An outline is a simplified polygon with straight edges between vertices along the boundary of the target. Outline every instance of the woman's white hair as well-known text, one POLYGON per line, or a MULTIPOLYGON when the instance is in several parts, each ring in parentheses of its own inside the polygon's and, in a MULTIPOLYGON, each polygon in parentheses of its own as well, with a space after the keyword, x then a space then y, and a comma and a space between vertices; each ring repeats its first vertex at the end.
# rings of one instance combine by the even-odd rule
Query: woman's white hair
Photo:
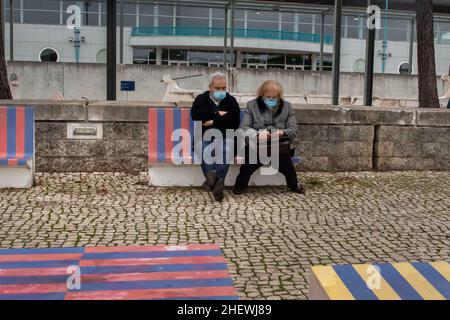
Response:
POLYGON ((220 72, 216 72, 212 74, 210 78, 209 85, 210 87, 216 79, 222 79, 226 80, 226 75, 220 72))

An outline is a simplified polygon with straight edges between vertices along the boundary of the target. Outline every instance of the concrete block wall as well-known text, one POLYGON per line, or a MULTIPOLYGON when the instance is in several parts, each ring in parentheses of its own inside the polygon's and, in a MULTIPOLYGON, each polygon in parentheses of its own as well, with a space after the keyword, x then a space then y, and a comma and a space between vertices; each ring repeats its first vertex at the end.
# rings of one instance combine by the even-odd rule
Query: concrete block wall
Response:
MULTIPOLYGON (((300 133, 296 143, 296 153, 303 158, 303 162, 296 168, 300 171, 366 171, 377 170, 382 171, 405 170, 450 170, 450 110, 440 109, 414 109, 358 107, 346 108, 327 106, 294 105, 298 121, 300 133)), ((169 104, 113 102, 95 102, 87 105, 81 101, 16 101, 11 104, 36 106, 36 171, 41 172, 141 172, 147 170, 148 138, 148 106, 169 107, 169 104), (75 140, 67 138, 67 126, 68 122, 85 123, 101 123, 103 127, 103 138, 99 140, 75 140)), ((1 105, 10 105, 12 101, 0 101, 1 105)))
POLYGON ((300 133, 296 148, 297 154, 303 158, 303 163, 297 167, 302 171, 361 171, 372 170, 372 163, 373 141, 374 131, 372 126, 346 125, 299 125, 300 133))
POLYGON ((375 154, 374 169, 382 171, 403 170, 450 170, 450 127, 411 127, 389 126, 380 126, 378 130, 378 138, 375 144, 374 150, 375 154))
POLYGON ((376 140, 374 150, 374 169, 382 171, 401 170, 450 170, 450 110, 441 110, 419 109, 414 112, 414 117, 412 125, 404 126, 387 126, 381 125, 376 128, 376 140))
POLYGON ((144 123, 108 122, 103 123, 103 140, 75 140, 67 139, 66 123, 41 122, 37 122, 36 127, 36 170, 43 172, 131 172, 142 172, 147 170, 148 156, 148 124, 144 123))

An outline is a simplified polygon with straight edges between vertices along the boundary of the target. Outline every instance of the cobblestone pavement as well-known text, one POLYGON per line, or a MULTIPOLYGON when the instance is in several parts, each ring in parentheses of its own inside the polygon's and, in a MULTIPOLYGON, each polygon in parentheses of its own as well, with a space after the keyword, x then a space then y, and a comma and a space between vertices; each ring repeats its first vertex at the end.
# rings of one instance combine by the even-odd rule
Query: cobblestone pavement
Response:
POLYGON ((286 188, 252 188, 249 193, 236 197, 228 191, 222 204, 213 201, 211 196, 199 188, 155 188, 147 186, 146 174, 37 174, 37 187, 27 190, 0 190, 0 248, 17 247, 101 246, 161 244, 216 243, 222 247, 240 296, 244 298, 307 298, 309 266, 318 264, 354 263, 413 260, 441 260, 450 258, 450 172, 409 172, 379 173, 367 172, 363 173, 311 173, 299 174, 307 189, 306 196, 286 192, 286 188))

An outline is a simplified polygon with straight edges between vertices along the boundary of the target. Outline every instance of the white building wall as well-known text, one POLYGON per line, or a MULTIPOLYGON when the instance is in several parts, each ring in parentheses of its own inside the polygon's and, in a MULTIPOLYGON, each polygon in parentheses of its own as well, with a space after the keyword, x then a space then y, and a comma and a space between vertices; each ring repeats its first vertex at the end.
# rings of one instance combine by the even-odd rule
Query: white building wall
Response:
MULTIPOLYGON (((14 24, 14 61, 39 61, 39 54, 42 49, 46 47, 54 48, 60 55, 60 62, 75 62, 75 51, 74 42, 69 42, 69 37, 74 37, 74 32, 65 26, 59 25, 25 24, 14 24)), ((80 44, 80 63, 96 63, 96 56, 99 51, 106 48, 106 27, 82 26, 80 36, 84 36, 86 40, 80 44)), ((133 55, 132 47, 130 46, 131 28, 124 28, 124 63, 128 64, 132 63, 133 55)), ((10 61, 10 27, 9 23, 5 25, 5 41, 6 59, 10 61)), ((117 35, 117 60, 119 63, 119 51, 120 47, 119 40, 120 33, 118 28, 117 35)))
MULTIPOLYGON (((14 55, 16 61, 39 61, 39 52, 46 47, 52 47, 60 53, 60 62, 75 62, 75 52, 74 43, 69 41, 69 36, 73 36, 73 31, 64 26, 57 25, 14 24, 14 55)), ((140 46, 184 48, 211 50, 222 50, 223 39, 219 37, 187 37, 173 36, 155 37, 149 36, 131 37, 132 28, 126 27, 124 31, 124 64, 133 64, 133 46, 140 46)), ((320 47, 318 43, 261 39, 235 38, 235 44, 236 50, 249 51, 314 53, 319 54, 320 47)), ((96 56, 99 51, 106 48, 106 27, 83 26, 80 35, 86 37, 86 41, 81 43, 80 58, 80 63, 96 63, 96 56)), ((365 40, 343 38, 342 43, 341 70, 345 72, 354 72, 353 65, 356 60, 365 58, 365 40)), ((403 62, 407 62, 409 58, 409 42, 388 41, 387 52, 392 54, 386 61, 386 73, 398 73, 398 67, 403 62)), ((447 74, 449 69, 450 61, 450 44, 436 44, 436 70, 438 75, 447 74)), ((6 57, 9 61, 9 24, 6 24, 5 30, 6 52, 6 57)), ((376 53, 375 66, 375 73, 382 73, 381 56, 376 53)), ((416 44, 414 44, 413 63, 414 73, 417 73, 417 53, 416 44)), ((375 52, 382 51, 382 41, 376 41, 375 52)), ((333 47, 326 44, 324 48, 325 53, 331 54, 333 47)), ((119 40, 119 28, 117 34, 117 43, 119 40)), ((119 42, 117 55, 119 60, 119 42)))

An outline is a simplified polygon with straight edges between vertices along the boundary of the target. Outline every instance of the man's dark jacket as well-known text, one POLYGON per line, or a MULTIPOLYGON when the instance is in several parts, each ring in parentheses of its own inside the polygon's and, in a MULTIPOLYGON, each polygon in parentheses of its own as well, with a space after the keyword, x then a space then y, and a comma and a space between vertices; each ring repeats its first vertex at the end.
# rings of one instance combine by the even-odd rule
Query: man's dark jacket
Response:
POLYGON ((195 99, 191 111, 192 120, 197 121, 205 122, 213 119, 213 125, 209 127, 203 127, 203 133, 208 129, 213 128, 220 129, 224 134, 226 129, 238 129, 240 124, 240 110, 239 105, 235 98, 228 93, 224 99, 217 105, 214 102, 210 96, 210 91, 206 91, 195 99), (224 111, 228 113, 222 116, 219 115, 219 111, 224 111))

